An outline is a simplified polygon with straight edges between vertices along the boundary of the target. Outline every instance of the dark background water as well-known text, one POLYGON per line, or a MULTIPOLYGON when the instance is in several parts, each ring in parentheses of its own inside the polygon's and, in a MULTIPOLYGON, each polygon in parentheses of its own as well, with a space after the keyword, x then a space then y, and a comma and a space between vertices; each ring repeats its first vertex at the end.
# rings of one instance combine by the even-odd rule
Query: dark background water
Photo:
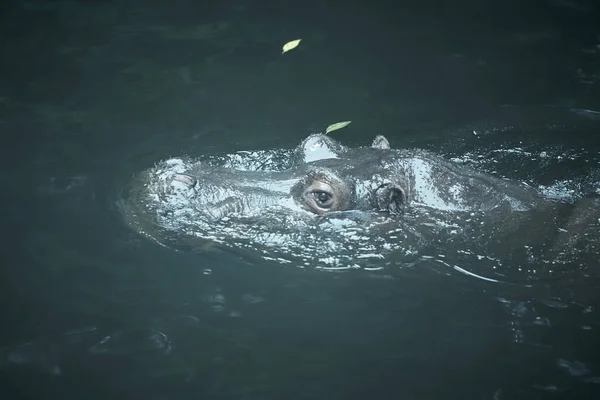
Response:
POLYGON ((251 261, 235 253, 210 251, 198 255, 175 252, 145 240, 124 226, 116 205, 120 189, 134 173, 169 155, 294 146, 308 133, 338 121, 354 121, 336 136, 349 145, 366 145, 376 133, 386 134, 394 146, 418 146, 457 153, 462 142, 469 150, 516 142, 541 151, 558 146, 596 154, 600 148, 600 13, 595 1, 309 1, 29 1, 2 1, 0 19, 1 236, 0 395, 2 399, 82 398, 211 399, 263 399, 454 398, 469 399, 592 398, 600 396, 598 265, 536 285, 496 285, 457 273, 425 268, 406 269, 400 274, 328 274, 251 261), (296 38, 304 39, 297 49, 281 55, 281 45, 296 38), (473 145, 473 131, 487 133, 473 145))

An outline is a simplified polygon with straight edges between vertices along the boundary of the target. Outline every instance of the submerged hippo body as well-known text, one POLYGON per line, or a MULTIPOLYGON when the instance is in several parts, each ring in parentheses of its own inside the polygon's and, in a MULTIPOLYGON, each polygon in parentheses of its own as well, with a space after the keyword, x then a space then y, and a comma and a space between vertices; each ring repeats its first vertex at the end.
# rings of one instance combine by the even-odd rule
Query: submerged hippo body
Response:
MULTIPOLYGON (((575 239, 556 238, 571 212, 559 210, 567 205, 541 196, 533 187, 508 181, 461 166, 426 151, 391 149, 385 137, 377 136, 370 147, 349 148, 320 133, 307 137, 296 149, 236 153, 222 156, 205 156, 198 159, 180 158, 169 159, 139 174, 131 185, 125 204, 126 219, 134 228, 163 244, 202 248, 207 240, 240 249, 250 249, 264 258, 306 266, 341 268, 364 266, 379 267, 388 263, 428 256, 427 250, 465 253, 503 262, 492 253, 497 252, 503 257, 539 247, 536 257, 546 258, 565 253, 564 248, 575 239), (550 243, 562 243, 553 255, 549 254, 550 243)), ((597 201, 593 200, 580 210, 583 222, 571 227, 580 236, 590 236, 589 215, 597 211, 597 201)))

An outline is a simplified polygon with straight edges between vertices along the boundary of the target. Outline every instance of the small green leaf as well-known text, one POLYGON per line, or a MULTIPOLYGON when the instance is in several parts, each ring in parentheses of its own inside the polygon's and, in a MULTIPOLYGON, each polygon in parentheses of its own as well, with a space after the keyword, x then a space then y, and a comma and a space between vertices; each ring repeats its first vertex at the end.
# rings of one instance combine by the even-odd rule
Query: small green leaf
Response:
POLYGON ((351 123, 351 121, 343 121, 345 122, 340 122, 329 125, 326 129, 325 134, 327 134, 330 132, 343 128, 351 123))
POLYGON ((282 54, 297 47, 302 39, 298 39, 286 43, 283 47, 282 50, 282 54))

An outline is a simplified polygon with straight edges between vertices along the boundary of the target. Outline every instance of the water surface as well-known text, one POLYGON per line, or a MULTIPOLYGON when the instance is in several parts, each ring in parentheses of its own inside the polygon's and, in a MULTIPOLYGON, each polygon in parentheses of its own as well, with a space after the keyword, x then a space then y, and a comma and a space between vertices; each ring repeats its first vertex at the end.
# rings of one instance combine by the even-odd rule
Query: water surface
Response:
POLYGON ((411 266, 391 259, 384 270, 328 273, 270 262, 243 253, 210 247, 199 253, 177 252, 147 240, 125 226, 117 205, 121 188, 136 172, 170 156, 296 146, 307 134, 342 120, 354 121, 334 137, 351 146, 366 145, 375 134, 385 134, 395 147, 420 147, 509 179, 525 181, 563 199, 583 189, 598 190, 600 133, 598 7, 592 2, 488 2, 391 4, 309 1, 288 5, 280 2, 40 1, 12 1, 0 6, 0 93, 2 237, 0 363, 3 398, 51 398, 244 399, 463 398, 472 399, 589 398, 600 392, 598 266, 595 261, 549 273, 506 265, 507 282, 497 283, 481 279, 489 265, 485 259, 455 268, 440 254, 411 266), (298 37, 304 40, 298 48, 282 56, 281 45, 298 37))

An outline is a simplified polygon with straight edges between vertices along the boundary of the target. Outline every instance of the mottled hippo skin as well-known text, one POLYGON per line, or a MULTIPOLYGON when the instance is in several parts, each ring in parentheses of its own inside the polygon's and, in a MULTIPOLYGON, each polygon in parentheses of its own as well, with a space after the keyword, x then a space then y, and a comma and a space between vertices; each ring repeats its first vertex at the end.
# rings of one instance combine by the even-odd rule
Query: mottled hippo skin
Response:
POLYGON ((124 208, 128 222, 138 231, 165 245, 195 249, 205 248, 208 240, 236 249, 245 249, 264 258, 300 266, 332 268, 365 267, 377 268, 390 263, 410 262, 432 253, 470 254, 501 262, 526 253, 541 263, 575 253, 565 250, 573 248, 579 253, 597 251, 596 240, 586 240, 597 234, 599 200, 590 198, 573 205, 545 198, 535 188, 472 170, 425 151, 392 149, 384 136, 377 136, 370 147, 349 148, 322 134, 308 136, 296 149, 241 152, 226 155, 168 159, 139 174, 130 185, 124 208))

